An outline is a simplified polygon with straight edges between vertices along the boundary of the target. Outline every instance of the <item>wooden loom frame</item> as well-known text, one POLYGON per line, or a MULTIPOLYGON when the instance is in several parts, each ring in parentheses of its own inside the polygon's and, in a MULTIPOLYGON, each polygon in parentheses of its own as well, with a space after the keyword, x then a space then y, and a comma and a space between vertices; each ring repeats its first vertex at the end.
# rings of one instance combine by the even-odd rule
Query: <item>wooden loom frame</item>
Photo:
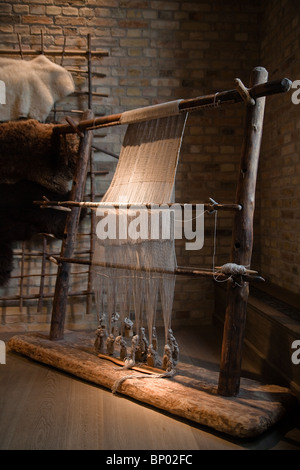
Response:
MULTIPOLYGON (((244 137, 236 195, 236 203, 228 206, 212 205, 212 209, 235 210, 235 215, 232 236, 230 263, 246 266, 250 266, 251 262, 253 239, 253 224, 255 193, 259 158, 262 135, 265 101, 266 96, 289 91, 292 82, 286 78, 268 83, 268 73, 263 67, 256 67, 251 73, 249 89, 245 87, 240 80, 236 79, 236 89, 181 101, 178 109, 183 112, 191 112, 204 106, 215 105, 217 100, 218 104, 231 104, 244 101, 246 106, 246 120, 244 137)), ((242 354, 249 286, 249 280, 256 280, 256 277, 244 276, 241 284, 228 283, 227 296, 227 304, 224 328, 218 388, 218 395, 231 397, 239 394, 242 354)), ((69 278, 69 265, 73 263, 90 264, 88 260, 77 260, 72 257, 72 253, 79 211, 82 206, 94 207, 92 203, 81 203, 80 198, 80 192, 74 191, 74 198, 70 201, 58 202, 35 202, 44 206, 63 205, 71 207, 70 215, 66 224, 65 238, 62 245, 61 256, 56 259, 59 264, 59 268, 53 305, 50 334, 50 340, 64 339, 64 326, 69 278)), ((78 168, 75 187, 82 183, 86 169, 87 150, 89 146, 89 131, 104 127, 120 125, 121 113, 97 118, 85 118, 76 127, 72 123, 59 125, 54 130, 59 133, 79 133, 82 137, 83 146, 82 155, 78 163, 78 168)), ((194 269, 178 269, 177 274, 198 275, 211 275, 214 273, 203 273, 194 269)))

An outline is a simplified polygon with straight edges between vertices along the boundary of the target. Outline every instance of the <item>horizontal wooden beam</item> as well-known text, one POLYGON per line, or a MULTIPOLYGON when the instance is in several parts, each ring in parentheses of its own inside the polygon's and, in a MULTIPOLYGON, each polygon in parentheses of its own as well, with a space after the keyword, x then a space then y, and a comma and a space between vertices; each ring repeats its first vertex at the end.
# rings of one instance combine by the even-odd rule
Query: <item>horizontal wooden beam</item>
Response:
MULTIPOLYGON (((95 57, 106 57, 109 55, 107 51, 101 50, 90 51, 74 50, 65 50, 65 51, 61 49, 57 50, 47 49, 26 50, 22 49, 22 55, 30 56, 43 54, 49 56, 84 56, 90 54, 95 57)), ((21 55, 20 49, 0 49, 0 55, 21 55)))
MULTIPOLYGON (((53 201, 43 200, 41 201, 33 201, 34 204, 43 207, 47 208, 56 207, 64 207, 68 208, 75 207, 81 207, 94 209, 103 208, 122 208, 145 207, 149 209, 157 208, 152 206, 159 206, 158 208, 161 209, 170 208, 175 205, 183 207, 187 205, 191 205, 193 210, 198 205, 202 203, 165 203, 161 204, 145 203, 129 203, 131 204, 123 203, 98 202, 70 201, 53 201)), ((242 211, 242 206, 238 204, 230 204, 208 203, 203 204, 205 210, 209 212, 214 212, 215 210, 234 211, 242 211)))
MULTIPOLYGON (((179 107, 181 111, 185 110, 190 112, 189 109, 205 106, 220 104, 240 103, 244 100, 237 89, 233 89, 231 90, 223 91, 216 93, 190 99, 184 100, 180 103, 179 107)), ((286 78, 271 81, 256 85, 247 89, 251 97, 255 99, 266 96, 287 92, 291 88, 292 82, 286 78)))
MULTIPOLYGON (((229 275, 221 272, 214 272, 210 270, 205 270, 200 268, 192 267, 178 266, 174 271, 166 270, 159 268, 146 268, 140 267, 138 268, 130 266, 125 266, 121 264, 114 264, 98 262, 93 262, 87 259, 77 258, 69 258, 58 256, 50 256, 48 259, 58 265, 65 263, 93 266, 97 266, 105 268, 122 269, 137 271, 150 272, 165 274, 181 275, 193 277, 215 277, 219 280, 227 280, 229 277, 229 275)), ((232 276, 232 278, 241 278, 246 281, 254 281, 263 282, 264 280, 261 276, 254 274, 242 274, 244 275, 232 276)))
MULTIPOLYGON (((179 112, 194 112, 204 107, 213 106, 224 104, 230 104, 243 102, 243 98, 237 89, 233 89, 231 90, 223 91, 190 99, 182 100, 179 104, 179 112)), ((292 82, 287 78, 271 81, 256 85, 251 88, 247 89, 250 95, 254 100, 261 97, 286 92, 291 88, 292 82)), ((121 121, 122 113, 98 117, 92 120, 82 120, 78 125, 79 130, 91 130, 97 128, 106 127, 116 125, 122 125, 121 121)), ((67 124, 59 124, 53 129, 57 132, 62 134, 71 133, 75 131, 67 124)))

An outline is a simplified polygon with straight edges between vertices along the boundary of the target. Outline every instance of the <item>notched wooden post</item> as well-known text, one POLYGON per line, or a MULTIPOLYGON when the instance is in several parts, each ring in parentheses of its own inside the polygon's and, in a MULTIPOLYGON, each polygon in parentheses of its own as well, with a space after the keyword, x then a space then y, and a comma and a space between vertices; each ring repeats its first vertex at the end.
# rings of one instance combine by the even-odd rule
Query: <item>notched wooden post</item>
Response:
MULTIPOLYGON (((70 263, 62 262, 58 268, 52 311, 50 334, 50 340, 56 340, 63 339, 64 335, 64 327, 68 296, 70 269, 70 263)), ((85 131, 80 141, 79 153, 70 197, 71 201, 81 201, 83 197, 86 179, 87 169, 91 149, 92 139, 92 132, 85 131)), ((62 257, 72 257, 76 239, 77 230, 79 222, 81 207, 73 207, 67 217, 64 233, 64 238, 62 243, 61 254, 62 257)), ((85 119, 92 119, 93 115, 91 111, 87 111, 84 116, 85 119)))
MULTIPOLYGON (((265 101, 265 97, 256 98, 255 104, 246 108, 246 123, 244 140, 242 150, 241 163, 236 196, 236 203, 242 205, 242 210, 235 213, 232 237, 231 262, 250 268, 253 242, 253 220, 255 204, 255 193, 263 124, 265 101)), ((235 396, 239 393, 242 356, 249 286, 248 282, 242 281, 238 284, 228 283, 227 294, 227 304, 225 318, 218 389, 218 394, 225 396, 235 396)), ((250 87, 266 82, 268 77, 267 71, 261 67, 257 67, 252 72, 250 80, 250 87)))

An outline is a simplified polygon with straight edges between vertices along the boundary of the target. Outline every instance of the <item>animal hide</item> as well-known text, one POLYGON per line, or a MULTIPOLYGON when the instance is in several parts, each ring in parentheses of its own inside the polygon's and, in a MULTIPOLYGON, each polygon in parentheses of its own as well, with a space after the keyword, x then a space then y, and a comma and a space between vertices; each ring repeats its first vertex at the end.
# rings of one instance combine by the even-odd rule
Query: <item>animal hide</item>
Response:
POLYGON ((0 247, 0 286, 2 286, 6 285, 11 275, 11 273, 13 269, 13 251, 11 242, 2 242, 1 240, 0 247))
MULTIPOLYGON (((51 200, 66 200, 70 198, 69 187, 74 175, 79 149, 79 137, 74 134, 62 136, 53 131, 53 124, 40 123, 36 120, 31 119, 1 123, 0 128, 0 264, 0 286, 6 284, 10 277, 13 266, 13 242, 28 240, 39 233, 49 233, 58 238, 63 238, 67 212, 54 209, 42 209, 32 202, 36 200, 42 200, 44 196, 51 200)), ((82 216, 86 213, 82 211, 82 216)))
POLYGON ((0 58, 0 79, 5 83, 6 93, 6 104, 0 104, 0 121, 17 120, 21 118, 33 118, 43 123, 48 116, 55 102, 74 92, 75 88, 72 76, 66 69, 54 63, 43 55, 40 55, 31 60, 19 60, 8 58, 0 58))
MULTIPOLYGON (((51 200, 69 200, 69 192, 65 193, 59 193, 48 190, 38 184, 26 181, 21 181, 14 184, 0 184, 0 218, 1 222, 0 227, 0 286, 6 284, 13 268, 13 242, 29 240, 36 235, 42 233, 48 233, 53 235, 60 240, 63 236, 66 219, 68 212, 55 209, 41 208, 32 202, 42 200, 44 196, 51 200)), ((86 210, 81 210, 81 219, 85 216, 86 210)))
POLYGON ((37 183, 52 191, 62 193, 68 191, 70 181, 73 177, 79 148, 79 137, 75 134, 59 135, 53 131, 53 124, 44 124, 34 120, 19 120, 0 124, 0 183, 14 183, 21 180, 25 180, 37 183))

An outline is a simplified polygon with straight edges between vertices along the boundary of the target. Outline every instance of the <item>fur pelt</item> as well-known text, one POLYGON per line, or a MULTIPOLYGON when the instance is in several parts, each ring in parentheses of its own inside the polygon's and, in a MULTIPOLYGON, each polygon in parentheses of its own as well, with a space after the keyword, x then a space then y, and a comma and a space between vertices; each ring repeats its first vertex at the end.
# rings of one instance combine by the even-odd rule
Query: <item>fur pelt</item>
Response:
MULTIPOLYGON (((6 284, 13 268, 13 255, 12 246, 13 242, 29 240, 36 235, 42 233, 52 234, 59 239, 63 237, 66 219, 68 212, 55 209, 41 208, 32 202, 42 200, 44 196, 51 200, 69 200, 69 193, 58 193, 50 191, 35 183, 23 181, 13 184, 0 184, 0 218, 1 222, 0 227, 0 285, 6 284)), ((84 209, 81 213, 81 218, 83 218, 86 212, 84 209)))
POLYGON ((35 120, 26 120, 14 121, 0 124, 0 183, 14 183, 21 180, 26 180, 34 182, 44 186, 50 190, 62 193, 68 190, 70 181, 73 177, 78 153, 79 143, 79 137, 75 134, 59 135, 53 131, 54 124, 42 124, 35 120))
POLYGON ((75 88, 73 79, 71 75, 67 70, 53 62, 43 55, 40 55, 31 60, 26 60, 6 58, 0 58, 0 79, 5 83, 6 91, 6 104, 0 104, 0 121, 16 120, 22 118, 32 118, 44 122, 48 116, 54 103, 73 92, 75 88))
POLYGON ((11 275, 11 273, 13 269, 13 254, 12 243, 10 242, 1 242, 0 245, 0 286, 2 286, 6 285, 11 275))

